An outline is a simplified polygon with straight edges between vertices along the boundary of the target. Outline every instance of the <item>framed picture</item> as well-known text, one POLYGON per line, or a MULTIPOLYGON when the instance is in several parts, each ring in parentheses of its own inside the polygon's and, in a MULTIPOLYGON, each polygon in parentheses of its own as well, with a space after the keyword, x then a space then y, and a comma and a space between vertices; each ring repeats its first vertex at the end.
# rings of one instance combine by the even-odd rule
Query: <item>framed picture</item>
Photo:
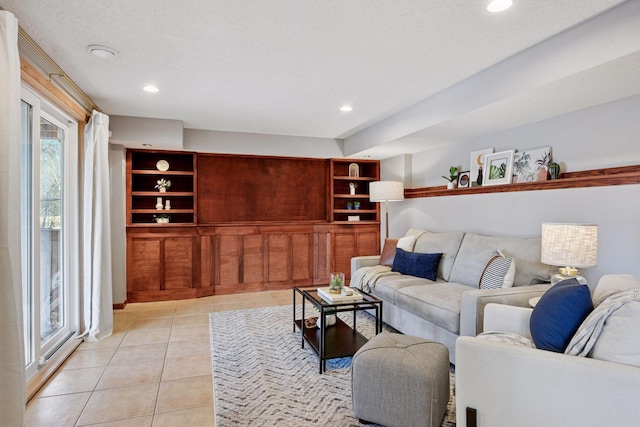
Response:
POLYGON ((459 173, 458 178, 458 188, 466 188, 470 187, 471 180, 470 171, 464 171, 459 173))
POLYGON ((548 165, 551 161, 551 146, 544 147, 515 153, 514 161, 513 182, 534 182, 547 180, 548 165))
POLYGON ((483 185, 493 185, 510 184, 512 180, 514 156, 515 150, 507 150, 500 152, 486 155, 485 163, 484 165, 486 169, 484 173, 483 185))
POLYGON ((478 186, 482 185, 483 180, 482 171, 485 160, 486 155, 494 152, 494 148, 492 147, 481 150, 470 152, 470 167, 469 171, 470 177, 470 186, 478 186))

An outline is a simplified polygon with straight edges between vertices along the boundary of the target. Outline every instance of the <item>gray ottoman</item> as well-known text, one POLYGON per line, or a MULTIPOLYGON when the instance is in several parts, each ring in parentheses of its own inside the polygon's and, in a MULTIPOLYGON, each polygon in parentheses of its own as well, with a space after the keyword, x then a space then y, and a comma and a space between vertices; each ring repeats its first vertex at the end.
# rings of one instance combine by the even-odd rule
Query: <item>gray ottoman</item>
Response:
POLYGON ((415 337, 391 333, 383 333, 374 337, 352 357, 352 400, 354 413, 362 422, 375 423, 387 426, 439 426, 443 419, 449 399, 449 357, 447 347, 438 343, 415 337))

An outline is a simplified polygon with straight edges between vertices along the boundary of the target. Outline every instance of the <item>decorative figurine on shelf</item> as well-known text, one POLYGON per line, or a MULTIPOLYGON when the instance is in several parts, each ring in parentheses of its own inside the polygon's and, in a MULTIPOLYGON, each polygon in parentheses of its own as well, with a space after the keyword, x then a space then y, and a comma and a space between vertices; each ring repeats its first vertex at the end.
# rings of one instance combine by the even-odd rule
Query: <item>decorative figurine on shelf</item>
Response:
POLYGON ((160 224, 169 223, 170 221, 171 215, 165 214, 161 214, 157 215, 153 215, 153 219, 154 219, 156 223, 160 224))
POLYGON ((359 184, 351 182, 350 184, 349 182, 350 195, 355 195, 356 193, 356 189, 358 185, 359 184))
POLYGON ((157 202, 155 206, 157 210, 162 210, 163 208, 162 199, 163 198, 159 197, 157 198, 157 202))
POLYGON ((483 169, 481 164, 478 169, 478 174, 477 178, 476 183, 478 186, 482 186, 483 182, 483 169))
POLYGON ((171 182, 170 180, 166 180, 163 178, 159 180, 158 179, 156 187, 155 188, 159 189, 160 192, 163 193, 171 186, 171 182))
POLYGON ((330 293, 339 294, 341 293, 344 287, 344 283, 345 279, 344 273, 338 272, 334 273, 330 273, 330 287, 329 291, 330 293))
POLYGON ((451 189, 455 188, 457 184, 458 172, 458 168, 455 166, 451 166, 449 170, 449 177, 445 176, 441 176, 448 181, 447 188, 447 189, 451 189))
POLYGON ((359 177, 359 165, 355 163, 351 163, 349 166, 349 177, 359 177))
POLYGON ((548 166, 550 176, 551 180, 554 180, 559 178, 560 172, 560 166, 559 164, 555 162, 551 162, 548 166))

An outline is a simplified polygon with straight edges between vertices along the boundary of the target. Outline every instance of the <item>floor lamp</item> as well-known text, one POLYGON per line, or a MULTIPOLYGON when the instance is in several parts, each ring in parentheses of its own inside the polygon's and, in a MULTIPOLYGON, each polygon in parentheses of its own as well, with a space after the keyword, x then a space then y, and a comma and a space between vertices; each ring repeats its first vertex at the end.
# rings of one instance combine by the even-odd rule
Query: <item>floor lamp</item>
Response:
POLYGON ((386 228, 385 239, 389 237, 389 228, 388 205, 388 201, 400 201, 404 200, 404 189, 403 182, 397 181, 376 181, 370 183, 369 192, 371 202, 385 202, 385 216, 386 228))

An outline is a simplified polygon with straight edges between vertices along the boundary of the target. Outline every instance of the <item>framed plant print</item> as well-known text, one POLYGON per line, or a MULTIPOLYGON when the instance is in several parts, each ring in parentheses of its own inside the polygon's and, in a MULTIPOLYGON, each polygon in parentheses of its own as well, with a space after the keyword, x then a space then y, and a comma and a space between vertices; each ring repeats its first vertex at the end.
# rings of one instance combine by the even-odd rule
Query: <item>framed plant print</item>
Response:
POLYGON ((544 147, 515 153, 514 161, 513 182, 530 182, 543 181, 547 180, 547 173, 549 164, 551 161, 551 146, 544 147))
POLYGON ((470 186, 473 187, 477 186, 481 186, 483 182, 483 167, 485 160, 486 155, 490 154, 494 152, 494 148, 492 146, 491 148, 481 149, 483 150, 474 151, 470 153, 470 167, 469 171, 470 175, 470 186))
POLYGON ((510 184, 512 180, 514 156, 515 150, 507 150, 498 153, 488 154, 485 161, 485 169, 483 185, 495 185, 510 184))
POLYGON ((464 171, 459 173, 458 178, 458 188, 466 188, 470 187, 471 182, 471 178, 470 171, 464 171))

